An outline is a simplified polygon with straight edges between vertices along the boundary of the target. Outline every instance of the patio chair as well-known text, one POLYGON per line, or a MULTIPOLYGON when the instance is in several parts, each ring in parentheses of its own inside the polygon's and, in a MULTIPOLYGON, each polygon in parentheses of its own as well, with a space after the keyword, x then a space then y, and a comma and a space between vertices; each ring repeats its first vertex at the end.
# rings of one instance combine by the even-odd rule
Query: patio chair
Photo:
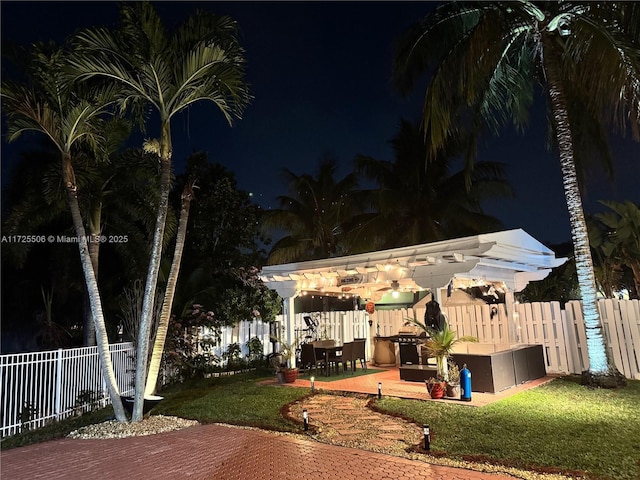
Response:
POLYGON ((352 374, 355 369, 354 346, 354 342, 348 342, 343 344, 342 357, 341 361, 343 368, 343 375, 347 369, 347 363, 350 363, 350 367, 352 374))
MULTIPOLYGON (((366 371, 367 369, 366 359, 365 348, 366 339, 354 339, 354 360, 360 360, 362 368, 366 371)), ((355 362, 354 364, 354 371, 355 369, 355 362)))
POLYGON ((324 367, 325 365, 323 358, 316 358, 315 350, 313 344, 308 343, 301 346, 301 365, 304 370, 315 368, 317 376, 318 370, 318 366, 324 367))

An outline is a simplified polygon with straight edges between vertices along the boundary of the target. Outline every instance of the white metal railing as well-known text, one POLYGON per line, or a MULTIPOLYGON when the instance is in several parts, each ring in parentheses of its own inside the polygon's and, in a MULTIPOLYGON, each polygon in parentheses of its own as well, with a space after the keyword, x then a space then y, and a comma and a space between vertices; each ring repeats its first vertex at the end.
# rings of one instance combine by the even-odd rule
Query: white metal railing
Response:
MULTIPOLYGON (((110 400, 100 369, 97 347, 83 347, 70 349, 27 353, 0 355, 0 380, 2 412, 2 421, 0 429, 0 437, 10 435, 26 430, 40 427, 54 420, 59 420, 87 410, 93 405, 105 406, 110 400)), ((125 395, 132 392, 135 349, 131 343, 110 344, 110 351, 119 390, 125 395)))

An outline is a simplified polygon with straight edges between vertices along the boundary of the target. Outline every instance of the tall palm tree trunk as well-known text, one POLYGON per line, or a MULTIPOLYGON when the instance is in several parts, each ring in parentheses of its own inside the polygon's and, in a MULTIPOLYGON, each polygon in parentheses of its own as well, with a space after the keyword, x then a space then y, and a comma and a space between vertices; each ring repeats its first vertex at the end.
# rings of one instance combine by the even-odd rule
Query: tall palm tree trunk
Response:
POLYGON ((126 422, 127 418, 122 404, 109 349, 109 343, 102 310, 101 301, 96 279, 90 257, 86 235, 77 197, 77 188, 75 184, 75 177, 69 153, 63 155, 63 175, 70 209, 77 236, 81 263, 85 278, 93 319, 102 373, 110 396, 116 418, 119 422, 126 422))
MULTIPOLYGON (((100 245, 102 201, 98 201, 96 205, 93 206, 89 216, 88 223, 90 239, 88 246, 88 251, 95 277, 97 283, 98 277, 99 257, 100 245)), ((96 345, 96 339, 95 330, 93 327, 93 320, 88 292, 86 285, 83 297, 83 342, 84 346, 91 346, 96 345)))
POLYGON ((138 340, 136 356, 136 367, 134 405, 132 416, 132 421, 140 421, 143 417, 143 411, 144 393, 146 384, 150 334, 153 319, 155 295, 162 253, 162 247, 168 207, 168 199, 171 187, 171 172, 172 166, 171 162, 172 150, 169 119, 165 119, 162 124, 160 140, 158 150, 161 170, 160 175, 160 195, 158 205, 156 222, 144 296, 142 311, 138 334, 138 340))
POLYGON ((183 250, 185 243, 191 201, 193 198, 193 181, 187 181, 182 194, 181 210, 173 257, 164 297, 161 313, 156 334, 150 362, 144 395, 152 395, 155 393, 157 381, 166 339, 175 292, 180 269, 183 250))
POLYGON ((578 280, 583 306, 589 361, 589 372, 596 376, 611 374, 612 364, 609 360, 604 337, 602 324, 597 306, 597 290, 587 230, 574 160, 572 137, 566 101, 559 71, 560 64, 550 39, 546 36, 543 40, 544 50, 544 64, 552 113, 556 129, 556 135, 563 178, 563 185, 569 214, 578 280))

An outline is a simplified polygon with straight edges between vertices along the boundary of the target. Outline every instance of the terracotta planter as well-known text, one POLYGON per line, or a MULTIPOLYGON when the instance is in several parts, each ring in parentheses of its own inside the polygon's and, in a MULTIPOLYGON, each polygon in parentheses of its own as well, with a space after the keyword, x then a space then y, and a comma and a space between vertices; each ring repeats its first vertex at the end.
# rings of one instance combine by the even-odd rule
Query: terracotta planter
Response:
POLYGON ((438 382, 434 383, 430 383, 427 381, 425 381, 427 390, 429 394, 432 399, 440 399, 444 397, 445 393, 445 387, 442 383, 438 382))
POLYGON ((298 370, 299 369, 296 368, 292 369, 286 369, 283 371, 284 377, 284 381, 287 383, 291 383, 295 382, 298 376, 298 370))

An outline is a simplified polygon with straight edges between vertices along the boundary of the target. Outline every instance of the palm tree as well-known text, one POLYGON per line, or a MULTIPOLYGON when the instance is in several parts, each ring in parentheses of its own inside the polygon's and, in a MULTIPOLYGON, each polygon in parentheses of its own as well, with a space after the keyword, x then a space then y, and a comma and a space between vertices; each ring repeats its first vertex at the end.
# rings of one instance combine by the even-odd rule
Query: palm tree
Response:
POLYGON ((327 156, 321 159, 316 177, 308 174, 297 175, 286 168, 283 175, 289 184, 290 195, 278 196, 280 208, 265 212, 262 226, 266 229, 280 229, 286 232, 285 236, 276 242, 271 249, 268 262, 272 264, 327 258, 346 253, 341 247, 341 240, 345 224, 353 215, 353 202, 351 197, 357 185, 357 177, 355 173, 348 174, 342 179, 336 182, 335 175, 337 167, 335 159, 327 156))
POLYGON ((349 235, 353 252, 360 252, 411 245, 497 230, 501 227, 500 221, 483 213, 480 201, 487 198, 508 196, 512 193, 504 178, 503 165, 495 162, 480 162, 473 173, 471 186, 467 185, 464 172, 450 173, 452 164, 463 151, 464 142, 461 136, 449 142, 446 149, 439 152, 435 159, 425 167, 426 146, 418 124, 402 121, 399 132, 391 141, 395 155, 394 161, 384 161, 362 156, 356 157, 356 170, 377 183, 378 188, 367 192, 372 212, 360 216, 349 235))
POLYGON ((640 207, 632 202, 628 201, 622 203, 607 201, 600 201, 611 210, 594 215, 595 219, 599 222, 604 231, 598 245, 609 265, 613 263, 617 265, 617 271, 626 266, 631 270, 633 278, 635 294, 640 294, 640 207))
MULTIPOLYGON (((522 2, 448 2, 440 6, 410 29, 400 43, 394 65, 395 80, 402 91, 409 92, 422 74, 428 70, 433 73, 428 83, 423 112, 423 130, 432 155, 441 149, 451 128, 470 130, 477 137, 485 127, 496 132, 509 121, 519 128, 526 126, 528 108, 533 101, 536 82, 546 90, 552 142, 559 155, 587 331, 590 366, 585 381, 605 381, 608 373, 618 375, 607 355, 597 304, 594 274, 579 186, 578 167, 586 163, 586 152, 593 151, 608 159, 605 124, 623 133, 630 129, 636 139, 640 136, 640 104, 639 5, 629 2, 602 3, 590 2, 522 2)), ((474 152, 471 148, 467 161, 472 162, 474 152)))
POLYGON ((181 198, 181 208, 173 256, 165 290, 164 293, 162 307, 155 336, 149 367, 148 375, 146 380, 145 395, 150 396, 155 393, 157 380, 162 358, 172 310, 173 302, 177 284, 187 231, 190 207, 194 194, 195 178, 190 177, 185 184, 181 198))
POLYGON ((136 355, 137 359, 135 397, 132 421, 142 420, 143 393, 146 381, 149 341, 162 248, 169 193, 171 189, 172 151, 171 120, 180 112, 196 103, 204 101, 212 102, 231 124, 234 118, 239 118, 250 97, 244 79, 244 64, 243 51, 237 41, 237 23, 230 18, 200 11, 195 12, 173 32, 168 32, 157 13, 148 2, 121 5, 121 29, 115 32, 105 28, 95 28, 78 33, 75 40, 78 52, 70 61, 76 72, 76 78, 83 82, 99 81, 116 86, 119 92, 118 103, 121 110, 131 109, 141 119, 143 112, 151 110, 157 114, 160 125, 160 138, 144 142, 146 151, 157 155, 160 165, 160 195, 146 284, 136 355))
POLYGON ((78 241, 80 258, 92 312, 103 376, 107 386, 116 417, 120 421, 126 421, 126 416, 121 402, 108 346, 108 338, 96 278, 89 251, 85 228, 78 200, 78 188, 74 168, 75 153, 79 145, 86 144, 94 151, 98 151, 102 122, 101 117, 110 98, 109 92, 93 90, 73 88, 64 79, 65 60, 67 53, 54 45, 36 44, 31 52, 24 52, 28 76, 25 83, 7 81, 2 84, 2 97, 8 125, 7 131, 8 141, 13 141, 26 131, 34 131, 44 134, 55 146, 59 153, 61 171, 68 204, 78 241))
MULTIPOLYGON (((98 282, 101 238, 114 237, 126 238, 126 242, 117 242, 107 246, 117 252, 129 272, 137 277, 142 263, 141 259, 146 256, 149 233, 153 230, 154 210, 153 199, 157 197, 157 184, 147 181, 158 171, 153 159, 139 150, 130 150, 120 153, 112 153, 117 148, 109 146, 110 126, 101 133, 106 137, 105 150, 109 157, 108 161, 97 162, 91 152, 81 148, 75 153, 74 169, 78 190, 78 200, 89 237, 88 250, 95 276, 98 282)), ((59 188, 62 184, 61 173, 55 162, 59 154, 45 150, 28 153, 12 176, 11 183, 13 190, 20 184, 20 190, 9 211, 3 227, 7 233, 35 234, 57 222, 61 225, 71 224, 64 192, 59 188)), ((83 323, 83 345, 88 346, 95 345, 95 331, 86 286, 83 323)), ((33 244, 11 244, 11 251, 19 266, 25 261, 33 244)), ((164 244, 175 231, 175 215, 170 210, 164 244)))

